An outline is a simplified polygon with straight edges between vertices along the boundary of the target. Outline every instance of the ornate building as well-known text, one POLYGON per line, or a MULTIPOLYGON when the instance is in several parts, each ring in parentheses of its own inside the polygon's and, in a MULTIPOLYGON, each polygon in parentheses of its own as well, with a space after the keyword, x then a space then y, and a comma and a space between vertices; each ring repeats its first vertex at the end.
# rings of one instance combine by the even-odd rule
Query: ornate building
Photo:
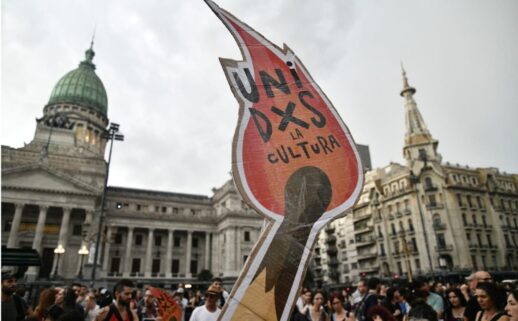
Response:
POLYGON ((367 172, 364 188, 357 204, 349 215, 333 222, 320 234, 313 267, 316 280, 323 282, 355 282, 363 275, 374 275, 406 277, 418 274, 431 274, 482 269, 493 271, 518 271, 518 175, 502 173, 497 168, 474 168, 444 163, 438 151, 438 142, 429 131, 413 97, 417 89, 410 86, 403 70, 403 88, 400 95, 405 99, 406 132, 403 153, 407 165, 392 163, 380 169, 375 169, 367 172))
MULTIPOLYGON (((78 67, 61 78, 53 89, 49 100, 43 109, 43 117, 36 120, 36 131, 32 142, 20 148, 2 147, 2 246, 9 248, 34 248, 42 256, 42 267, 29 269, 26 274, 28 279, 46 278, 55 276, 74 279, 83 271, 81 263, 85 262, 84 276, 88 279, 94 260, 95 245, 107 164, 104 158, 107 139, 105 134, 109 123, 107 95, 102 82, 96 74, 93 59, 95 54, 91 46, 78 67), (83 245, 90 251, 82 259, 79 250, 83 245), (66 250, 62 255, 54 251, 59 245, 66 250)), ((262 228, 263 220, 242 202, 230 180, 217 190, 212 197, 117 187, 107 187, 105 208, 106 218, 102 233, 97 278, 107 283, 123 276, 150 283, 175 284, 181 281, 195 281, 198 274, 206 270, 231 282, 237 277, 262 228)))

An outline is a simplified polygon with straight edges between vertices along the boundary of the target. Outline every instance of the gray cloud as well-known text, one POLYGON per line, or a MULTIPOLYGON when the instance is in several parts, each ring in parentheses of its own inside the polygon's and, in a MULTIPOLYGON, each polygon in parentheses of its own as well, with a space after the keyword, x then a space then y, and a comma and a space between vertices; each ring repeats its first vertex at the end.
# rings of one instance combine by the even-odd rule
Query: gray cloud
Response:
MULTIPOLYGON (((78 64, 89 44, 93 28, 98 25, 95 43, 97 71, 109 93, 109 119, 120 124, 127 140, 115 146, 110 184, 124 186, 206 194, 229 178, 232 136, 237 119, 238 105, 231 93, 217 57, 241 59, 239 50, 230 34, 202 1, 28 1, 2 1, 2 144, 18 147, 32 138, 36 117, 40 117, 53 87, 59 78, 78 64)), ((445 160, 473 166, 495 166, 505 171, 518 173, 518 132, 516 128, 518 92, 518 45, 514 37, 518 26, 518 3, 514 1, 440 1, 430 2, 400 1, 385 3, 370 1, 248 1, 220 0, 219 4, 279 45, 288 44, 301 59, 338 110, 358 143, 370 144, 374 166, 382 166, 391 161, 403 162, 401 150, 404 136, 404 119, 399 62, 403 60, 411 82, 417 89, 416 100, 433 136, 440 141, 439 150, 445 160)))

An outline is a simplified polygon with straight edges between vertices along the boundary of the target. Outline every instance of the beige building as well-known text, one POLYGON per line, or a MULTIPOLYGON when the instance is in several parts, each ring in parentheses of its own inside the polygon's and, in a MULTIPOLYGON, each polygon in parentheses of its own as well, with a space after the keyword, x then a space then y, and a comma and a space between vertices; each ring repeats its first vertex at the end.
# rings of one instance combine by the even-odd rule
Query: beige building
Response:
POLYGON ((323 282, 355 282, 363 275, 380 275, 386 277, 407 277, 411 275, 436 274, 450 272, 465 272, 480 269, 495 271, 518 271, 518 175, 502 173, 497 168, 473 168, 443 162, 438 150, 438 141, 430 134, 413 97, 417 90, 409 85, 405 72, 403 72, 403 89, 400 94, 404 99, 406 132, 403 149, 403 155, 406 161, 405 165, 392 163, 382 168, 368 171, 363 191, 357 204, 349 215, 331 223, 325 231, 321 232, 315 254, 316 260, 312 268, 317 280, 323 282), (334 264, 335 256, 340 264, 334 264), (338 253, 333 244, 338 244, 338 253))

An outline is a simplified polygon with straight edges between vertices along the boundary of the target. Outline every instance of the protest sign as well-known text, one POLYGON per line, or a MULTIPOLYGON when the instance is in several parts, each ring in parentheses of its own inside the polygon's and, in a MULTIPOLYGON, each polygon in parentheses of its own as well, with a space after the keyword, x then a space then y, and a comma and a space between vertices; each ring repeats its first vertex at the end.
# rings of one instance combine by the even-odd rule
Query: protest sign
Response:
POLYGON ((280 48, 210 0, 205 1, 233 35, 243 55, 244 61, 220 59, 230 87, 240 106, 238 123, 233 140, 232 169, 236 186, 247 203, 270 222, 252 251, 223 311, 220 320, 287 320, 296 300, 317 234, 326 223, 339 216, 354 205, 363 185, 363 170, 356 146, 346 126, 328 99, 290 48, 280 48))

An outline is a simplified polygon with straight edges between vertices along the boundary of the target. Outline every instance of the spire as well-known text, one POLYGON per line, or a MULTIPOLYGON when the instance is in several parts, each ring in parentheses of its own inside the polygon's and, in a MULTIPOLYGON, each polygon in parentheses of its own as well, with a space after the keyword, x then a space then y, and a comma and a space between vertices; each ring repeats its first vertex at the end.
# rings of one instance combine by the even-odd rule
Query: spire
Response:
POLYGON ((413 97, 416 91, 414 87, 410 86, 405 69, 401 63, 403 86, 400 95, 405 98, 405 121, 406 129, 405 138, 404 155, 407 160, 419 158, 423 158, 421 149, 428 149, 424 146, 429 145, 431 148, 426 153, 428 158, 435 158, 437 142, 434 139, 430 133, 413 97))
POLYGON ((403 66, 403 64, 401 61, 401 65, 403 84, 403 88, 400 94, 404 98, 406 93, 410 93, 410 96, 416 93, 416 89, 410 86, 409 87, 408 79, 406 75, 406 72, 403 66))
POLYGON ((93 48, 95 36, 96 29, 94 26, 94 29, 91 41, 90 46, 85 52, 85 60, 80 63, 80 66, 84 66, 89 67, 95 69, 95 64, 92 62, 95 55, 93 48))

